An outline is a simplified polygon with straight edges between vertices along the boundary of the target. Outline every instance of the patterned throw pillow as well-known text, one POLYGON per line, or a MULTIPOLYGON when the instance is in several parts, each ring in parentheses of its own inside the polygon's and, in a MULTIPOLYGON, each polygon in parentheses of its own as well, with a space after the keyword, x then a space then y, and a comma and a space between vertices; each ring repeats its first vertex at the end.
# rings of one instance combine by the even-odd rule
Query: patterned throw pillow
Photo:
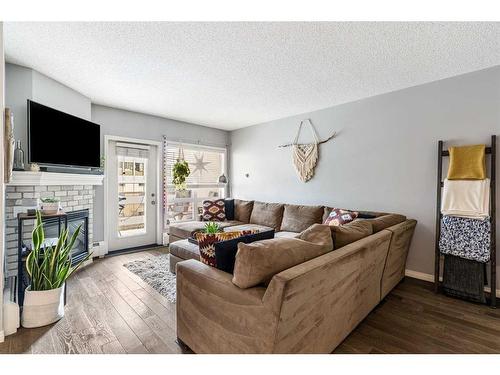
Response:
POLYGON ((205 233, 199 232, 195 234, 196 239, 198 242, 201 262, 210 266, 216 267, 215 244, 217 242, 224 241, 236 238, 250 234, 259 232, 255 230, 247 230, 245 231, 221 232, 213 234, 214 233, 205 233))
POLYGON ((332 226, 337 226, 346 224, 353 221, 354 220, 358 217, 358 212, 345 210, 336 208, 334 208, 330 213, 324 224, 326 224, 332 226))
POLYGON ((208 200, 203 201, 203 212, 202 217, 203 221, 225 221, 226 217, 225 210, 225 203, 224 199, 219 199, 214 201, 208 200))

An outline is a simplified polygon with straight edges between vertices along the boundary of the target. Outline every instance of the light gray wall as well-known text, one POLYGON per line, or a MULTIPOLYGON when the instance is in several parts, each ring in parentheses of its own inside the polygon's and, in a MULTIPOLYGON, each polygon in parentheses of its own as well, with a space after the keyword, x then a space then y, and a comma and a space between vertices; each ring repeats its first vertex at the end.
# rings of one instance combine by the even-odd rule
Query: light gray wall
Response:
MULTIPOLYGON (((101 125, 101 150, 104 150, 104 135, 110 135, 158 141, 162 141, 164 135, 173 140, 180 140, 186 143, 197 141, 203 144, 224 147, 228 142, 229 133, 225 131, 154 116, 98 105, 92 105, 92 121, 101 125)), ((104 214, 103 210, 104 202, 104 188, 101 186, 96 188, 96 196, 94 202, 94 241, 100 241, 104 239, 104 214)))
POLYGON ((23 148, 27 159, 27 98, 37 102, 70 114, 89 120, 91 119, 91 103, 90 99, 74 90, 34 70, 13 64, 6 64, 6 106, 12 109, 14 113, 14 123, 15 127, 14 132, 16 140, 21 140, 23 148))
POLYGON ((5 64, 5 105, 13 110, 14 118, 14 135, 16 140, 21 140, 23 150, 27 151, 27 99, 32 99, 32 70, 27 68, 12 64, 5 64))
POLYGON ((82 94, 64 85, 53 79, 33 70, 32 80, 32 100, 45 105, 87 120, 91 121, 91 100, 82 94))
MULTIPOLYGON (((341 207, 402 213, 418 221, 407 265, 410 270, 433 274, 437 160, 437 141, 441 139, 460 144, 489 143, 491 135, 500 133, 500 66, 321 110, 250 127, 231 132, 231 176, 233 197, 289 203, 320 204, 341 207), (320 159, 313 179, 306 183, 300 182, 293 168, 291 149, 276 146, 293 141, 300 120, 311 118, 322 139, 337 131, 337 138, 320 146, 320 159)), ((300 141, 312 140, 309 131, 306 127, 300 141)))

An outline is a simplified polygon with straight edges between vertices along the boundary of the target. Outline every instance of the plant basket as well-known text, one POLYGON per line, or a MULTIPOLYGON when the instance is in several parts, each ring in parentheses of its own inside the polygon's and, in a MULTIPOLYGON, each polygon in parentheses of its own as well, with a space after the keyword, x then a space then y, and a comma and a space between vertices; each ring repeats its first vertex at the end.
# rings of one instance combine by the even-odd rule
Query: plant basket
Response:
POLYGON ((191 198, 191 190, 179 190, 175 192, 176 198, 191 198))
POLYGON ((65 283, 60 288, 42 291, 31 291, 31 287, 28 287, 25 291, 25 295, 21 319, 21 325, 26 328, 32 328, 44 326, 51 324, 61 319, 64 315, 64 295, 65 283))
POLYGON ((41 210, 44 215, 52 215, 57 214, 60 208, 60 203, 58 202, 42 202, 40 205, 41 210))

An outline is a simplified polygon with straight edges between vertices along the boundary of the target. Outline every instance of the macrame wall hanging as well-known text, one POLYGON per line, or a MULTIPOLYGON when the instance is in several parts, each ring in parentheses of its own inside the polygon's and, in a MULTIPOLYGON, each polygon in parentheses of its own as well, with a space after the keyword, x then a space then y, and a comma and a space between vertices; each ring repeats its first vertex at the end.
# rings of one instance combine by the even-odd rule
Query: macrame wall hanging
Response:
POLYGON ((292 159, 297 173, 301 181, 306 182, 312 178, 314 174, 314 170, 317 164, 319 157, 319 145, 327 142, 335 137, 336 131, 328 138, 320 142, 317 132, 309 118, 306 120, 302 120, 299 125, 295 139, 292 143, 281 145, 278 147, 292 147, 293 152, 292 159), (300 134, 304 123, 308 124, 314 139, 313 143, 308 143, 302 144, 298 143, 300 134))

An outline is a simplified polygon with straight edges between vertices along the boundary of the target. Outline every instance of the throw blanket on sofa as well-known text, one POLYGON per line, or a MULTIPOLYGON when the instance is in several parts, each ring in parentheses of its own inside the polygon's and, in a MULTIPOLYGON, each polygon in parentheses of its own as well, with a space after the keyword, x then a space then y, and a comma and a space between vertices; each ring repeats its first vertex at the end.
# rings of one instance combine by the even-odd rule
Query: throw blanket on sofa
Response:
POLYGON ((485 269, 485 264, 465 259, 451 255, 445 255, 443 271, 443 281, 442 288, 444 293, 451 296, 476 302, 485 303, 484 287, 486 274, 485 269))
POLYGON ((442 200, 441 211, 443 215, 448 215, 472 218, 482 219, 489 216, 490 179, 478 180, 453 180, 445 179, 442 200))
POLYGON ((439 248, 441 253, 454 255, 465 259, 474 260, 480 262, 488 262, 490 257, 490 229, 491 227, 489 219, 482 220, 449 216, 444 216, 441 221, 441 231, 439 243, 439 248))

